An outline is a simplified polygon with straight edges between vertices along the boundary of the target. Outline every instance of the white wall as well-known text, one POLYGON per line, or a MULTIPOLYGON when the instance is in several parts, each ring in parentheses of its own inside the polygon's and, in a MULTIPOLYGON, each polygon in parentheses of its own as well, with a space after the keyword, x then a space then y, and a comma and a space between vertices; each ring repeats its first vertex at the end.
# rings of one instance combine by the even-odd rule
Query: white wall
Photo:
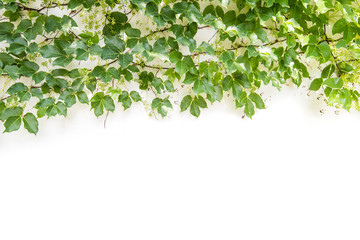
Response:
POLYGON ((327 108, 323 116, 318 111, 324 107, 313 96, 307 97, 305 92, 299 93, 295 89, 287 88, 267 100, 268 109, 257 112, 253 120, 243 119, 240 111, 233 111, 230 103, 217 104, 204 112, 198 120, 187 114, 178 114, 176 109, 170 118, 159 120, 149 118, 140 104, 125 112, 119 109, 108 117, 107 129, 103 129, 103 118, 96 119, 86 106, 77 106, 69 111, 69 118, 55 118, 40 121, 40 133, 35 137, 23 131, 0 135, 0 240, 34 239, 39 240, 90 240, 94 239, 139 240, 149 239, 164 240, 238 239, 251 240, 275 239, 282 240, 359 239, 360 209, 360 167, 358 154, 359 114, 342 112, 338 115, 334 114, 334 109, 327 108))

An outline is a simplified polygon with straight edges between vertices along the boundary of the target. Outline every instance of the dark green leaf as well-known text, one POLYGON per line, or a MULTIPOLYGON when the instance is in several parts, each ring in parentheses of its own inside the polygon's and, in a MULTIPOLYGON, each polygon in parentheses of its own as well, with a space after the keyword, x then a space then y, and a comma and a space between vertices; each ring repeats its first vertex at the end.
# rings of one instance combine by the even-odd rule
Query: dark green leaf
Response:
POLYGON ((145 13, 146 15, 153 16, 158 14, 158 8, 157 4, 156 4, 153 2, 149 2, 146 6, 145 13))

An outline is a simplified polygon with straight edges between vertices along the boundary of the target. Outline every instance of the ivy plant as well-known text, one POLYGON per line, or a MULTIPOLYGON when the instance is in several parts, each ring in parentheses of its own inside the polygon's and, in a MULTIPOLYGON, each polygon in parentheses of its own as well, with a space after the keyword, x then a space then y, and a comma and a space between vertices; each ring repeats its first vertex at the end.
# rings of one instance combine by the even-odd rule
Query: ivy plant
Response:
POLYGON ((6 133, 15 131, 23 126, 29 133, 38 133, 38 118, 49 118, 59 115, 66 117, 68 109, 77 104, 87 104, 97 118, 118 108, 125 110, 141 102, 151 115, 166 116, 172 110, 175 103, 179 105, 181 110, 199 118, 202 110, 228 96, 233 99, 235 108, 240 108, 250 119, 258 109, 264 109, 265 105, 260 93, 262 87, 268 85, 280 89, 285 85, 307 86, 309 90, 325 96, 329 105, 339 108, 360 110, 359 100, 360 50, 360 0, 224 0, 214 1, 173 0, 0 0, 0 86, 0 117, 6 133), (174 100, 175 94, 180 99, 174 100))

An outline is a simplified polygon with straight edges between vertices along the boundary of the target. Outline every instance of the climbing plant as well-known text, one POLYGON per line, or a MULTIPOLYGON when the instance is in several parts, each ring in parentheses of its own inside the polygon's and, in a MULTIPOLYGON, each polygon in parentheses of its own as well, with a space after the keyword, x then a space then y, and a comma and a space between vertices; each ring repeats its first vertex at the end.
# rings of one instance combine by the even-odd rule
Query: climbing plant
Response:
POLYGON ((31 133, 38 133, 38 118, 49 118, 58 115, 67 116, 67 110, 77 103, 87 104, 97 117, 113 111, 117 108, 127 109, 140 101, 151 114, 165 117, 176 102, 172 97, 178 94, 180 109, 198 117, 201 111, 216 101, 221 102, 226 92, 234 100, 234 106, 251 118, 257 109, 264 109, 265 105, 259 91, 265 84, 280 89, 285 84, 303 85, 325 96, 329 105, 346 109, 360 109, 358 101, 360 95, 358 91, 360 70, 360 0, 223 0, 219 1, 167 0, 64 0, 55 1, 0 0, 0 86, 0 118, 6 132, 16 131, 22 126, 31 133))

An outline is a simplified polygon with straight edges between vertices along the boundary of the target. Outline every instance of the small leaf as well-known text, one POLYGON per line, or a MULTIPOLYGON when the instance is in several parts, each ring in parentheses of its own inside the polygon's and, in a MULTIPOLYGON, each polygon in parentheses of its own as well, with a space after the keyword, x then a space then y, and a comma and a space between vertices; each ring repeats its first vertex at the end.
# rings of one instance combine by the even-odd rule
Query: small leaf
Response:
POLYGON ((133 58, 133 57, 130 53, 126 53, 124 54, 120 54, 118 58, 118 62, 122 69, 125 69, 131 62, 132 64, 133 58))
POLYGON ((65 104, 63 102, 59 101, 56 105, 57 112, 58 114, 63 116, 66 117, 67 115, 67 108, 65 104))
POLYGON ((80 91, 76 93, 76 95, 80 103, 87 104, 89 103, 89 100, 86 93, 84 91, 80 91))
POLYGON ((133 101, 138 102, 142 100, 142 99, 138 92, 134 91, 132 91, 131 90, 130 95, 133 100, 133 101))
POLYGON ((20 128, 21 122, 21 116, 14 116, 7 118, 7 119, 4 124, 5 129, 4 132, 4 133, 7 132, 11 132, 16 131, 20 128))
POLYGON ((323 85, 326 85, 330 87, 330 88, 334 88, 339 89, 343 86, 343 81, 339 78, 330 78, 326 80, 323 83, 323 85))
POLYGON ((42 47, 41 46, 40 51, 41 55, 45 58, 50 58, 66 56, 66 53, 55 46, 51 45, 46 45, 42 47))
POLYGON ((182 112, 189 108, 189 107, 192 102, 192 97, 190 95, 186 95, 188 96, 185 96, 182 100, 180 105, 181 111, 182 112))
POLYGON ((16 83, 11 86, 7 91, 8 94, 13 95, 17 94, 19 92, 24 91, 28 91, 28 87, 22 83, 18 82, 20 83, 16 83))
POLYGON ((151 106, 154 110, 155 109, 159 107, 160 105, 161 107, 162 101, 160 98, 156 98, 154 99, 153 100, 151 106))
POLYGON ((188 70, 188 66, 184 61, 180 61, 176 63, 175 68, 176 72, 179 73, 180 76, 183 76, 188 70))
POLYGON ((207 104, 205 100, 202 96, 199 95, 195 97, 194 102, 201 108, 207 108, 207 104))
POLYGON ((253 118, 252 117, 255 113, 254 106, 252 102, 248 99, 247 99, 245 103, 245 107, 244 111, 247 117, 248 116, 249 118, 253 118))
POLYGON ((180 61, 181 61, 183 55, 178 51, 174 50, 176 51, 172 51, 169 55, 169 58, 170 62, 175 64, 180 61))
POLYGON ((322 85, 323 81, 323 79, 321 78, 318 78, 314 79, 310 85, 309 90, 315 91, 319 90, 322 85))
POLYGON ((128 37, 133 37, 137 38, 140 37, 141 33, 142 32, 138 29, 132 28, 127 28, 125 32, 128 37))
POLYGON ((168 80, 167 79, 164 83, 165 87, 166 88, 168 92, 174 92, 175 90, 172 82, 168 80))
POLYGON ((200 109, 198 105, 196 103, 192 102, 190 108, 190 112, 193 116, 198 117, 199 117, 200 113, 200 109))
POLYGON ((145 14, 151 16, 157 15, 158 13, 158 6, 153 2, 149 2, 146 6, 145 10, 145 14))
POLYGON ((37 119, 32 113, 28 113, 23 116, 23 121, 25 129, 27 129, 29 133, 32 133, 36 135, 38 131, 38 126, 39 124, 37 119))
POLYGON ((345 19, 343 18, 339 19, 333 26, 332 30, 332 34, 342 33, 346 29, 347 23, 345 19))
POLYGON ((1 111, 0 116, 0 120, 4 121, 5 120, 10 117, 15 116, 20 116, 23 112, 23 108, 19 107, 15 107, 11 108, 6 108, 5 110, 1 111))
POLYGON ((78 60, 80 60, 87 61, 89 57, 89 52, 86 51, 82 49, 76 49, 75 52, 76 56, 77 55, 75 59, 78 60))
POLYGON ((115 108, 115 105, 113 100, 110 96, 106 95, 105 96, 103 100, 104 102, 104 106, 107 111, 109 111, 114 112, 115 108))
POLYGON ((265 109, 265 105, 262 99, 257 93, 253 92, 249 95, 250 100, 255 103, 256 107, 256 108, 261 109, 265 109))

